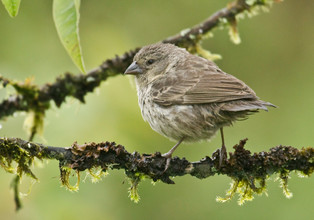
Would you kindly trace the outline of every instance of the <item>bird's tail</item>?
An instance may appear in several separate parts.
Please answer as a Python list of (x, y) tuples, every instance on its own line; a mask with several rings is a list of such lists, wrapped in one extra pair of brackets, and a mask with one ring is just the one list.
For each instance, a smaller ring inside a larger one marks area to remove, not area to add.
[(225, 103), (221, 108), (222, 111), (238, 112), (241, 111), (252, 111), (263, 110), (268, 111), (268, 108), (266, 107), (272, 107), (277, 108), (277, 106), (276, 106), (271, 103), (260, 100), (238, 100), (240, 101), (236, 101)]

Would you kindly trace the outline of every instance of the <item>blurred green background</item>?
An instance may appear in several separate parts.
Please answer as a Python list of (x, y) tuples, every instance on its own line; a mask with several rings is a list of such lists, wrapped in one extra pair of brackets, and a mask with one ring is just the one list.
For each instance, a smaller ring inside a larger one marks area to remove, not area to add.
[[(148, 181), (141, 182), (139, 192), (142, 199), (138, 205), (130, 201), (127, 191), (128, 185), (123, 171), (110, 171), (110, 175), (95, 185), (88, 179), (81, 183), (79, 193), (72, 193), (60, 187), (58, 165), (56, 161), (50, 161), (41, 167), (34, 167), (34, 172), (40, 180), (40, 184), (35, 184), (30, 195), (23, 199), (24, 208), (16, 214), (14, 210), (13, 194), (9, 187), (13, 176), (0, 169), (0, 219), (162, 219), (311, 219), (314, 214), (313, 201), (314, 203), (313, 177), (302, 179), (293, 173), (288, 186), (294, 195), (292, 199), (285, 198), (274, 175), (268, 182), (268, 196), (257, 197), (243, 206), (238, 206), (236, 197), (230, 202), (222, 204), (215, 201), (216, 196), (224, 196), (231, 180), (223, 175), (201, 180), (188, 176), (173, 179), (176, 185), (167, 185), (159, 182), (154, 186)], [(251, 116), (249, 120), (239, 122), (225, 130), (226, 143), (229, 150), (242, 138), (249, 138), (247, 148), (254, 152), (263, 151), (280, 144), (294, 146), (299, 148), (313, 145), (314, 105), (313, 95), (314, 69), (314, 1), (295, 1), (287, 0), (282, 3), (274, 5), (270, 12), (240, 21), (239, 26), (242, 43), (236, 46), (229, 41), (228, 30), (214, 30), (214, 37), (204, 41), (204, 47), (224, 57), (216, 63), (226, 72), (232, 74), (244, 81), (264, 100), (276, 104), (279, 108)], [(80, 31), (83, 53), (88, 71), (107, 59), (136, 47), (156, 42), (200, 22), (219, 9), (226, 6), (227, 0), (207, 0), (193, 1), (171, 0), (150, 1), (106, 0), (102, 1), (91, 0), (82, 1)], [(35, 141), (61, 147), (70, 146), (75, 140), (79, 143), (94, 141), (114, 141), (125, 146), (129, 152), (137, 151), (148, 153), (157, 151), (166, 152), (174, 143), (153, 131), (142, 119), (137, 102), (136, 90), (128, 77), (116, 76), (103, 83), (100, 88), (86, 97), (86, 104), (82, 104), (71, 98), (59, 109), (54, 107), (46, 113), (44, 138), (36, 137)], [(33, 76), (37, 85), (52, 81), (65, 71), (78, 72), (60, 43), (52, 20), (51, 9), (52, 1), (33, 0), (22, 2), (19, 15), (15, 19), (10, 18), (1, 4), (0, 9), (0, 74), (11, 79), (22, 80)], [(176, 155), (194, 161), (210, 154), (220, 146), (220, 139), (218, 135), (209, 143), (184, 144), (176, 151)], [(1, 122), (0, 136), (28, 138), (22, 128), (25, 115), (19, 113)], [(30, 181), (25, 177), (20, 190), (27, 192)], [(1, 89), (0, 94), (3, 99), (10, 91)]]

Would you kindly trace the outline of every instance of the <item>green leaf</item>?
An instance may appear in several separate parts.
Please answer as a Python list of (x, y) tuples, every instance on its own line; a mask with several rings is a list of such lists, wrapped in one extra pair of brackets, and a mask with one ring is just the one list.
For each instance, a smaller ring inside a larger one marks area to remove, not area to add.
[(79, 35), (79, 19), (80, 15), (79, 12), (80, 4), (80, 0), (53, 0), (53, 16), (54, 20), (60, 40), (72, 59), (75, 64), (81, 71), (85, 73), (85, 69), (81, 49)]
[(19, 8), (20, 4), (20, 1), (22, 0), (2, 0), (2, 2), (10, 16), (13, 17), (15, 17), (18, 13)]

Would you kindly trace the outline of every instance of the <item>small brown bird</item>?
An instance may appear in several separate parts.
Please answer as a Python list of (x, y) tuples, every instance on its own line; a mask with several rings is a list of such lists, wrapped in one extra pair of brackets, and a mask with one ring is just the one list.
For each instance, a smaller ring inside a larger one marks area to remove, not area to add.
[(137, 90), (139, 104), (143, 118), (149, 123), (153, 130), (169, 138), (178, 142), (170, 151), (163, 155), (164, 157), (171, 158), (174, 151), (182, 142), (193, 142), (203, 140), (209, 140), (220, 128), (222, 140), (222, 147), (220, 151), (220, 159), (219, 163), (221, 167), (223, 159), (227, 157), (223, 133), (223, 127), (231, 125), (234, 121), (244, 119), (250, 114), (256, 112), (261, 109), (267, 111), (267, 106), (275, 107), (273, 104), (260, 100), (252, 89), (248, 87), (245, 83), (231, 75), (224, 72), (213, 62), (195, 55), (191, 54), (184, 49), (170, 44), (159, 43), (143, 47), (135, 56), (133, 63), (126, 69), (125, 74), (135, 75)]

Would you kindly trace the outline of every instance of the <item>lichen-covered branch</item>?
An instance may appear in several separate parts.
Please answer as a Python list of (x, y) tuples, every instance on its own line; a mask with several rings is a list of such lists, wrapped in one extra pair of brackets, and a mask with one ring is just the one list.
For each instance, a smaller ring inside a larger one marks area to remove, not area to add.
[(137, 186), (140, 181), (145, 178), (151, 179), (155, 182), (159, 180), (168, 184), (173, 184), (174, 182), (171, 177), (190, 175), (202, 179), (219, 174), (226, 175), (232, 178), (234, 182), (233, 186), (226, 198), (219, 198), (219, 201), (225, 201), (231, 198), (236, 193), (240, 193), (240, 203), (252, 199), (254, 193), (259, 194), (263, 193), (266, 188), (266, 181), (268, 177), (274, 174), (278, 174), (282, 182), (282, 186), (285, 192), (289, 197), (289, 191), (287, 187), (288, 176), (291, 171), (296, 171), (304, 176), (310, 176), (314, 170), (314, 148), (311, 147), (299, 149), (289, 146), (278, 146), (270, 149), (268, 152), (252, 153), (244, 148), (247, 140), (241, 140), (240, 143), (234, 146), (234, 152), (229, 152), (229, 158), (219, 168), (219, 150), (197, 162), (191, 162), (185, 159), (176, 157), (172, 158), (168, 169), (165, 171), (166, 159), (159, 152), (152, 154), (141, 154), (137, 152), (130, 153), (121, 145), (112, 142), (90, 143), (81, 145), (74, 143), (71, 147), (65, 148), (53, 147), (26, 141), (16, 138), (0, 138), (0, 165), (8, 172), (14, 172), (12, 165), (13, 161), (17, 163), (17, 168), (15, 171), (21, 177), (24, 173), (36, 179), (30, 168), (34, 158), (43, 159), (55, 159), (59, 161), (60, 173), (62, 184), (73, 190), (78, 189), (75, 187), (71, 187), (68, 181), (71, 170), (75, 170), (78, 174), (82, 171), (88, 171), (92, 173), (92, 176), (96, 176), (92, 171), (99, 168), (102, 172), (106, 172), (110, 169), (124, 169), (127, 176), (131, 179), (132, 185), (130, 191), (135, 195)]
[[(19, 111), (34, 112), (36, 116), (44, 115), (46, 110), (50, 108), (50, 101), (54, 101), (59, 108), (67, 97), (74, 97), (84, 103), (84, 98), (87, 93), (91, 92), (109, 77), (121, 74), (129, 66), (132, 61), (133, 57), (140, 48), (127, 52), (120, 56), (107, 60), (98, 67), (90, 71), (86, 74), (75, 74), (67, 73), (57, 78), (55, 82), (45, 84), (42, 86), (33, 85), (29, 82), (15, 82), (0, 75), (0, 82), (4, 87), (9, 84), (15, 88), (17, 93), (4, 100), (0, 103), (0, 119), (10, 116)], [(275, 0), (236, 0), (226, 7), (215, 13), (203, 22), (190, 29), (183, 30), (178, 34), (162, 41), (165, 42), (175, 44), (185, 48), (194, 53), (198, 53), (204, 56), (208, 53), (200, 47), (200, 41), (207, 36), (215, 27), (222, 26), (231, 26), (231, 30), (235, 30), (236, 20), (245, 13), (250, 14), (262, 6), (268, 6)]]

